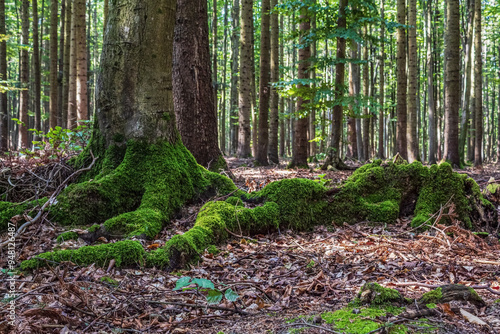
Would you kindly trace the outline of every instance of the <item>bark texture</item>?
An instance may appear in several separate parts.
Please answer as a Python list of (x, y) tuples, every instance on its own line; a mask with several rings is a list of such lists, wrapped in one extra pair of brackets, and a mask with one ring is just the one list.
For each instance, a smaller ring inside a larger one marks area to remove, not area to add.
[[(380, 104), (381, 108), (379, 113), (378, 132), (378, 158), (383, 159), (385, 158), (384, 132), (385, 126), (385, 122), (384, 118), (385, 110), (384, 106), (385, 100), (385, 71), (384, 73), (385, 65), (385, 25), (382, 21), (381, 27), (380, 37), (381, 41), (380, 48), (380, 66), (379, 71), (380, 81), (379, 85), (380, 89)], [(385, 15), (384, 0), (381, 0), (381, 7), (380, 11), (382, 20), (383, 22), (385, 19)]]
[(478, 167), (482, 166), (483, 158), (482, 159), (483, 147), (483, 108), (482, 93), (483, 87), (482, 82), (483, 78), (482, 67), (482, 23), (482, 9), (480, 0), (475, 0), (475, 18), (474, 22), (475, 28), (474, 46), (475, 52), (474, 81), (475, 80), (474, 88), (475, 112), (475, 143), (474, 166)]
[(408, 141), (408, 160), (410, 163), (414, 161), (420, 161), (419, 146), (417, 132), (418, 123), (417, 114), (417, 94), (418, 72), (417, 67), (418, 63), (417, 54), (417, 44), (416, 29), (417, 21), (417, 0), (408, 0), (408, 69), (408, 95), (407, 99), (408, 121), (407, 137)]
[[(279, 163), (278, 148), (279, 115), (279, 96), (277, 90), (270, 86), (271, 91), (270, 102), (269, 138), (268, 158), (271, 163)], [(271, 56), (270, 60), (271, 82), (274, 83), (279, 81), (279, 20), (278, 13), (274, 12), (271, 15)], [(277, 5), (277, 0), (271, 0), (271, 10)]]
[(76, 85), (77, 115), (77, 121), (90, 119), (88, 113), (87, 71), (87, 55), (86, 32), (86, 0), (75, 0), (75, 21), (76, 19), (75, 30), (76, 46), (77, 50), (76, 57), (76, 64), (77, 72), (76, 70), (77, 80)]
[[(217, 118), (214, 101), (214, 91), (211, 79), (209, 46), (208, 37), (208, 23), (207, 2), (202, 0), (177, 0), (176, 24), (175, 29), (173, 61), (173, 89), (174, 105), (177, 122), (177, 126), (184, 144), (193, 155), (199, 164), (209, 169), (225, 168), (225, 163), (218, 145)], [(223, 166), (218, 166), (221, 161)]]
[[(406, 59), (406, 52), (407, 38), (405, 28), (398, 28), (397, 33), (397, 111), (397, 129), (396, 138), (397, 150), (402, 157), (407, 160), (408, 156), (407, 151), (407, 86)], [(405, 0), (397, 0), (397, 22), (402, 25), (406, 25), (406, 7)]]
[(58, 0), (51, 0), (50, 25), (50, 94), (50, 104), (49, 108), (50, 114), (49, 123), (50, 121), (50, 128), (55, 128), (58, 123), (58, 82), (57, 78), (58, 74), (58, 69), (57, 65), (58, 57), (58, 40), (57, 36), (58, 18)]
[[(0, 151), (4, 152), (4, 151), (8, 150), (8, 140), (9, 136), (8, 127), (8, 120), (7, 97), (7, 92), (0, 92)], [(1, 40), (0, 43), (0, 80), (7, 80), (7, 44), (5, 40)], [(0, 35), (6, 35), (5, 16), (5, 0), (0, 0)]]
[[(28, 88), (29, 72), (28, 57), (28, 50), (25, 48), (21, 48), (21, 59), (20, 80), (22, 89), (20, 93), (20, 102), (19, 119), (22, 123), (19, 127), (19, 148), (29, 148), (28, 124), (29, 120), (28, 115), (28, 101), (29, 97)], [(21, 11), (22, 29), (21, 44), (25, 45), (29, 45), (29, 0), (23, 0), (22, 3)]]

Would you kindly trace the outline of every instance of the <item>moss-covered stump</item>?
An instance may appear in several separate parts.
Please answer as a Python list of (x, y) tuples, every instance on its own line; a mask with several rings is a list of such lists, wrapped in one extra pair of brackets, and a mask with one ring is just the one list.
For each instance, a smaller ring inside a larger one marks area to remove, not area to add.
[(440, 217), (445, 220), (447, 219), (451, 207), (458, 220), (464, 223), (465, 227), (478, 229), (482, 228), (491, 229), (497, 226), (496, 211), (492, 204), (483, 197), (477, 183), (465, 175), (454, 172), (448, 163), (426, 167), (419, 162), (409, 164), (405, 162), (396, 164), (392, 163), (381, 165), (383, 161), (379, 160), (362, 167), (355, 171), (335, 197), (332, 206), (332, 217), (335, 223), (341, 224), (345, 222), (352, 223), (364, 220), (377, 222), (394, 223), (399, 216), (413, 216), (412, 226), (415, 227), (433, 223), (432, 215), (440, 210), (442, 206), (449, 204)]

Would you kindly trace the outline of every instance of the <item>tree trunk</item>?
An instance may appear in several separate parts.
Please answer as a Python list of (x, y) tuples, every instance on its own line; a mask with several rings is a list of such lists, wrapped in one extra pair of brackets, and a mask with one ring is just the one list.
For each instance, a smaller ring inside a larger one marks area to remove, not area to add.
[(253, 29), (253, 0), (242, 0), (240, 16), (241, 17), (240, 26), (240, 80), (239, 103), (239, 124), (238, 147), (237, 154), (239, 158), (246, 158), (251, 156), (250, 142), (251, 140), (251, 130), (250, 126), (252, 107), (251, 85), (253, 68), (252, 57), (252, 39), (251, 37)]
[(213, 92), (214, 96), (213, 102), (215, 107), (216, 115), (218, 115), (218, 80), (217, 76), (218, 74), (217, 70), (218, 48), (218, 27), (217, 0), (213, 0), (212, 5), (213, 3), (212, 10), (212, 36), (213, 40), (212, 49), (212, 73), (213, 77), (212, 81), (214, 88)]
[(474, 167), (482, 167), (483, 139), (483, 127), (482, 92), (483, 88), (482, 83), (483, 78), (482, 69), (482, 25), (482, 13), (481, 0), (475, 0), (475, 17), (474, 21), (475, 27), (475, 37), (474, 42), (475, 48), (474, 87), (475, 95), (474, 93), (475, 105), (475, 144)]
[[(285, 112), (285, 98), (281, 96), (280, 101), (279, 113), (280, 111), (282, 115), (280, 118), (280, 135), (279, 142), (280, 140), (279, 151), (279, 155), (283, 158), (285, 154), (286, 134), (286, 128), (284, 116)], [(280, 51), (279, 54), (279, 60), (280, 66), (284, 66), (284, 44), (282, 39), (280, 39), (279, 44)], [(283, 31), (284, 27), (284, 15), (280, 15), (280, 30)], [(282, 74), (280, 74), (279, 79), (282, 80)]]
[(408, 25), (410, 26), (408, 29), (408, 98), (407, 102), (408, 122), (407, 136), (408, 140), (408, 160), (410, 163), (414, 161), (420, 161), (419, 150), (419, 146), (417, 132), (418, 123), (417, 114), (417, 82), (418, 78), (417, 65), (417, 40), (416, 36), (417, 24), (417, 7), (416, 0), (408, 0)]
[(385, 65), (385, 24), (383, 21), (385, 20), (384, 5), (384, 0), (381, 0), (381, 19), (382, 17), (380, 40), (380, 67), (379, 71), (380, 81), (380, 107), (379, 118), (378, 141), (378, 159), (385, 159), (385, 149), (384, 140), (385, 118), (384, 116), (385, 112), (384, 104), (385, 104)]
[[(404, 159), (408, 159), (407, 148), (408, 150), (407, 135), (407, 85), (406, 62), (406, 48), (407, 40), (405, 28), (398, 28), (397, 31), (397, 131), (396, 135), (397, 145), (397, 150)], [(406, 25), (406, 11), (405, 0), (397, 0), (397, 22), (402, 25)]]
[(428, 130), (429, 144), (429, 164), (436, 164), (436, 145), (437, 141), (436, 122), (436, 114), (434, 96), (434, 79), (433, 68), (434, 64), (432, 48), (432, 1), (429, 0), (427, 4), (426, 27), (427, 62), (427, 84), (428, 106), (427, 110), (429, 122)]
[[(58, 18), (58, 5), (57, 0), (51, 0), (50, 25), (50, 94), (50, 104), (49, 108), (50, 114), (50, 128), (54, 129), (58, 123), (58, 79), (57, 81), (58, 70), (57, 66), (58, 56), (57, 52), (58, 50), (58, 40), (57, 36)], [(38, 0), (34, 0), (35, 3)]]
[(104, 18), (103, 19), (104, 34), (105, 34), (107, 27), (109, 12), (109, 0), (104, 0), (103, 11)]
[[(316, 153), (317, 149), (317, 143), (314, 139), (316, 138), (316, 119), (317, 117), (316, 112), (316, 108), (312, 107), (310, 111), (309, 120), (309, 155), (315, 160)], [(316, 68), (313, 62), (310, 71), (310, 78), (312, 79), (313, 91), (315, 91), (316, 82)], [(315, 39), (311, 44), (311, 56), (313, 59), (317, 57), (317, 42)], [(317, 24), (316, 17), (316, 13), (312, 13), (312, 30), (316, 32)], [(314, 6), (318, 2), (314, 0)]]
[(67, 129), (74, 129), (77, 125), (77, 97), (76, 99), (77, 91), (76, 85), (77, 77), (77, 73), (76, 62), (77, 54), (76, 27), (77, 23), (76, 14), (77, 7), (76, 4), (76, 0), (72, 0), (72, 6), (70, 6), (71, 14), (71, 21), (70, 44), (69, 69), (68, 70), (68, 101), (67, 124)]
[[(19, 148), (27, 148), (30, 146), (28, 132), (29, 121), (28, 114), (28, 101), (29, 97), (28, 88), (29, 79), (28, 50), (25, 48), (21, 48), (21, 60), (20, 76), (22, 89), (20, 93), (20, 99), (19, 120), (23, 123), (19, 125)], [(21, 44), (25, 45), (29, 45), (29, 0), (23, 0), (22, 3), (21, 13), (22, 29)]]
[(239, 10), (240, 12), (239, 0), (235, 0), (232, 7), (231, 18), (232, 31), (231, 38), (231, 79), (230, 102), (230, 153), (235, 154), (238, 148), (238, 125), (237, 121), (238, 109), (238, 83), (239, 79), (238, 75), (239, 69)]
[(62, 98), (63, 102), (62, 109), (62, 118), (61, 123), (63, 128), (67, 128), (68, 126), (69, 99), (70, 65), (71, 52), (72, 40), (72, 0), (66, 0), (65, 29), (64, 61), (62, 72), (63, 72), (63, 81)]
[(218, 145), (217, 118), (214, 101), (214, 89), (211, 83), (210, 58), (208, 32), (208, 21), (207, 2), (203, 0), (177, 0), (177, 9), (174, 42), (173, 65), (173, 86), (174, 106), (178, 128), (183, 142), (186, 147), (193, 155), (199, 164), (211, 170), (218, 171), (227, 167)]
[[(364, 110), (363, 129), (362, 141), (363, 161), (370, 159), (370, 122), (371, 120), (368, 106), (365, 106)], [(363, 67), (363, 93), (366, 100), (369, 97), (370, 91), (370, 80), (369, 73), (370, 62), (368, 56), (368, 43), (365, 43), (364, 49), (364, 53), (363, 58), (366, 62)], [(365, 25), (364, 34), (366, 36), (368, 32), (367, 28)]]
[[(337, 103), (333, 108), (333, 119), (331, 125), (331, 131), (327, 156), (326, 160), (321, 169), (328, 169), (330, 166), (334, 168), (344, 168), (345, 166), (341, 160), (340, 150), (343, 119), (343, 108), (341, 103)], [(339, 61), (336, 65), (335, 87), (337, 87), (335, 93), (335, 100), (340, 101), (343, 97), (343, 89), (341, 88), (344, 84), (344, 76), (345, 66), (343, 62)], [(337, 22), (337, 27), (340, 29), (346, 29), (346, 11), (348, 4), (348, 0), (339, 0), (339, 10)], [(339, 37), (337, 39), (337, 59), (341, 60), (346, 58), (346, 42), (345, 38)]]
[[(297, 110), (298, 118), (295, 124), (294, 135), (294, 147), (292, 159), (289, 167), (299, 167), (308, 168), (307, 160), (308, 156), (308, 142), (307, 138), (308, 122), (308, 118), (305, 106), (304, 105), (310, 102), (302, 96), (297, 97)], [(310, 43), (306, 41), (306, 37), (310, 32), (310, 15), (308, 12), (307, 8), (302, 8), (300, 15), (300, 23), (299, 28), (301, 37), (299, 43), (301, 46), (298, 51), (298, 79), (310, 79), (309, 70), (310, 66), (309, 61), (311, 54)], [(300, 91), (301, 88), (309, 87), (309, 85), (298, 84), (297, 87)]]
[(57, 115), (57, 125), (62, 127), (63, 121), (63, 109), (64, 101), (63, 103), (64, 89), (64, 82), (65, 46), (68, 40), (65, 40), (66, 18), (66, 2), (69, 0), (61, 0), (60, 28), (59, 45), (59, 50), (58, 71), (57, 75), (58, 89), (57, 103), (58, 107)]
[[(278, 145), (279, 117), (279, 101), (280, 99), (277, 91), (275, 88), (269, 87), (271, 89), (270, 104), (270, 114), (269, 145), (268, 156), (271, 163), (279, 164)], [(279, 81), (279, 28), (279, 20), (278, 13), (274, 12), (271, 15), (271, 63), (270, 67), (271, 73), (271, 82), (275, 83)], [(271, 10), (277, 5), (277, 0), (271, 0)]]
[(76, 47), (77, 51), (76, 56), (77, 80), (76, 84), (77, 116), (78, 121), (89, 119), (88, 110), (87, 79), (87, 60), (86, 25), (86, 0), (75, 0), (75, 19), (77, 20), (75, 26), (75, 31)]
[(259, 91), (259, 107), (258, 130), (257, 146), (256, 155), (256, 159), (259, 164), (264, 166), (268, 165), (268, 158), (269, 122), (269, 114), (270, 84), (270, 13), (270, 0), (262, 0), (261, 7), (261, 24), (260, 57), (260, 68)]
[[(222, 87), (221, 106), (221, 110), (220, 133), (220, 149), (223, 155), (226, 154), (226, 92), (226, 80), (227, 62), (227, 58), (225, 55), (223, 58), (222, 82), (221, 89)], [(223, 34), (223, 54), (226, 55), (227, 53), (227, 42), (228, 20), (228, 0), (224, 0), (224, 16), (223, 21), (224, 27)]]
[[(356, 118), (352, 116), (348, 116), (347, 122), (348, 126), (348, 137), (347, 156), (355, 159), (359, 159), (358, 150), (357, 133), (356, 122)], [(359, 91), (359, 65), (351, 62), (349, 65), (349, 95), (353, 98), (358, 95)], [(358, 59), (358, 45), (355, 41), (351, 41), (351, 59)], [(353, 102), (353, 103), (350, 107), (351, 114), (355, 114), (355, 110), (357, 107), (357, 103)]]
[[(8, 150), (8, 141), (9, 137), (8, 124), (9, 120), (8, 101), (8, 97), (6, 92), (0, 92), (0, 154)], [(0, 41), (0, 80), (6, 81), (8, 79), (7, 64), (7, 44), (5, 38)], [(4, 36), (6, 35), (5, 4), (5, 0), (0, 0), (0, 35)]]

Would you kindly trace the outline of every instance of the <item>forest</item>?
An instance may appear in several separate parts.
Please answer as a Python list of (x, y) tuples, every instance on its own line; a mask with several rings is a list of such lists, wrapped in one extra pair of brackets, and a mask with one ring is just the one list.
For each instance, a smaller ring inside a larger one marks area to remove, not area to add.
[(500, 42), (500, 3), (496, 0), (45, 0), (0, 0), (0, 315), (0, 333), (360, 333), (500, 333)]

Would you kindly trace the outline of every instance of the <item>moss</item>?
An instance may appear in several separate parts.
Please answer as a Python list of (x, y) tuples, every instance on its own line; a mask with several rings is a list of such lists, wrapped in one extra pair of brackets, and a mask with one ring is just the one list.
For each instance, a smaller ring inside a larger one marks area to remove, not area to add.
[(487, 192), (487, 193), (492, 194), (497, 194), (498, 189), (500, 189), (500, 184), (496, 183), (489, 183), (486, 188)]
[(76, 240), (80, 237), (79, 236), (76, 232), (70, 231), (60, 234), (56, 239), (58, 243), (61, 243), (65, 241), (72, 240)]
[(443, 296), (442, 293), (442, 288), (440, 287), (426, 293), (420, 298), (420, 302), (426, 304), (438, 304), (441, 300)]
[[(348, 307), (343, 309), (332, 312), (323, 313), (321, 316), (327, 324), (333, 324), (335, 329), (340, 330), (344, 332), (356, 334), (364, 334), (376, 330), (381, 327), (381, 323), (375, 320), (380, 317), (386, 316), (388, 310), (377, 308), (361, 308), (357, 314), (353, 312), (353, 308)], [(405, 333), (406, 327), (402, 326), (394, 326), (389, 329), (389, 333)], [(391, 314), (396, 314), (401, 313), (403, 309), (391, 309)]]
[(99, 281), (104, 282), (116, 287), (119, 286), (119, 282), (115, 280), (110, 277), (106, 276), (104, 276), (99, 279), (101, 280)]
[[(44, 266), (48, 264), (53, 265), (52, 261), (58, 263), (68, 261), (83, 266), (87, 266), (94, 263), (98, 266), (104, 267), (108, 265), (110, 261), (114, 259), (116, 267), (121, 267), (137, 265), (142, 266), (145, 261), (145, 252), (140, 242), (127, 240), (109, 244), (103, 244), (95, 246), (85, 246), (75, 250), (57, 250), (53, 252), (42, 253), (31, 259), (21, 262), (21, 270), (31, 270)], [(48, 262), (43, 260), (51, 261)]]
[(210, 245), (206, 250), (209, 254), (216, 255), (219, 253), (220, 253), (220, 251), (216, 246), (212, 245)]
[(113, 135), (113, 141), (117, 143), (122, 143), (125, 139), (124, 135), (122, 134), (117, 133)]
[(428, 303), (430, 304), (426, 304), (426, 307), (429, 309), (434, 309), (438, 306), (434, 303)]
[[(47, 200), (47, 198), (43, 198), (41, 199), (24, 203), (18, 203), (4, 202), (0, 201), (0, 232), (7, 230), (10, 221), (12, 217), (25, 214), (26, 212), (28, 216), (32, 216), (34, 212), (33, 209), (42, 206)], [(25, 222), (24, 217), (23, 217), (17, 226)]]
[(86, 230), (90, 233), (93, 233), (100, 229), (101, 226), (99, 224), (95, 224), (93, 225), (89, 228)]
[(393, 303), (404, 303), (405, 301), (401, 294), (397, 290), (383, 287), (377, 283), (366, 283), (360, 290), (357, 296), (351, 303), (352, 306), (359, 306), (367, 304), (373, 306), (385, 306), (389, 305)]
[(243, 201), (238, 197), (232, 196), (228, 198), (227, 197), (226, 202), (235, 206), (245, 207)]
[(214, 163), (209, 165), (209, 170), (213, 172), (218, 173), (222, 171), (227, 170), (227, 163), (222, 154), (220, 156), (219, 154), (217, 161)]

